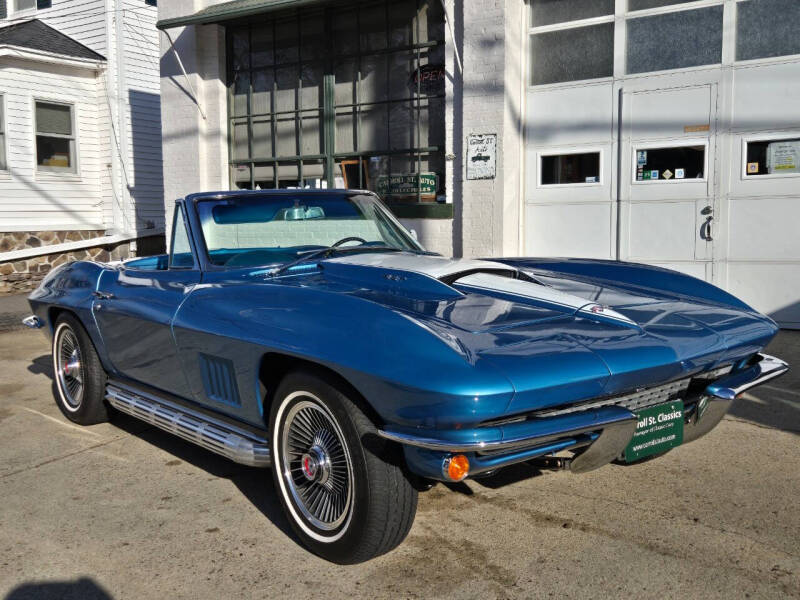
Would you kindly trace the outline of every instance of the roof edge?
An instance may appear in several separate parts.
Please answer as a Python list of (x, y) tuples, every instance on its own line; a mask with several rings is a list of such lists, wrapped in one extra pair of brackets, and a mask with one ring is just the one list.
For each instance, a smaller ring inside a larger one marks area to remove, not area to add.
[[(156, 24), (157, 29), (164, 30), (193, 25), (204, 25), (273, 12), (278, 10), (298, 7), (313, 4), (321, 4), (326, 0), (264, 0), (254, 5), (250, 3), (243, 5), (239, 0), (232, 2), (211, 6), (190, 15), (159, 20)], [(230, 5), (226, 9), (226, 4)]]

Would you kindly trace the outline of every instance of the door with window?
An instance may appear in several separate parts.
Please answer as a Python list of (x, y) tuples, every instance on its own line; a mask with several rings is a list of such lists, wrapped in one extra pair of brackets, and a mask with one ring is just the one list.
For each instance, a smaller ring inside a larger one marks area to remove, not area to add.
[(717, 205), (716, 144), (717, 82), (707, 80), (695, 85), (664, 87), (628, 82), (620, 96), (622, 103), (622, 123), (618, 156), (620, 179), (620, 259), (655, 264), (680, 271), (710, 282), (713, 277), (713, 245), (715, 228), (714, 217)]
[(175, 210), (173, 234), (168, 262), (144, 259), (131, 261), (115, 269), (103, 270), (93, 304), (93, 312), (110, 360), (115, 370), (124, 377), (145, 383), (184, 398), (191, 398), (191, 394), (176, 347), (172, 330), (173, 317), (188, 291), (200, 282), (201, 274), (193, 255), (183, 205), (178, 203)]

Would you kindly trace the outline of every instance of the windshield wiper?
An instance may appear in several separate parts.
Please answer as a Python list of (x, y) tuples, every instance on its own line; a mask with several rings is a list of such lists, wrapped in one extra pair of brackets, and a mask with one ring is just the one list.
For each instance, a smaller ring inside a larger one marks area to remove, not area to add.
[(353, 247), (341, 248), (335, 245), (322, 248), (305, 253), (301, 256), (289, 262), (274, 268), (267, 272), (267, 276), (274, 277), (279, 275), (295, 266), (321, 256), (323, 260), (338, 252), (344, 252), (357, 250), (362, 251), (376, 250), (397, 252), (401, 252), (406, 250), (388, 246), (367, 246), (361, 245)]

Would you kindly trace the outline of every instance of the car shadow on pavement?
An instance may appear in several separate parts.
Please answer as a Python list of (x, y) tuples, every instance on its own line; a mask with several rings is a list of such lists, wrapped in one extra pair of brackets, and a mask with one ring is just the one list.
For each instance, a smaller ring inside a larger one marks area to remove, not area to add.
[(197, 446), (172, 434), (152, 426), (126, 414), (114, 411), (111, 422), (113, 426), (154, 446), (180, 460), (203, 470), (212, 476), (229, 480), (267, 519), (288, 537), (295, 541), (298, 545), (302, 545), (286, 519), (275, 491), (270, 469), (262, 469), (240, 465)]
[(112, 596), (97, 583), (91, 579), (83, 577), (74, 581), (55, 581), (22, 583), (10, 591), (4, 600), (113, 600)]

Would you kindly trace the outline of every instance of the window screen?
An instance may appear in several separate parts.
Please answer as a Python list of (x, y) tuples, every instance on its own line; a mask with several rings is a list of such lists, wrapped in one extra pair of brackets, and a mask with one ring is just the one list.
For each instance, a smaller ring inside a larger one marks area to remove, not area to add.
[(706, 149), (705, 145), (640, 149), (636, 151), (636, 181), (665, 181), (691, 179), (705, 179), (705, 155)]
[(721, 5), (695, 10), (690, 10), (632, 19), (627, 21), (627, 74), (681, 68), (720, 63), (722, 50), (722, 21), (723, 9)]
[(15, 0), (15, 7), (17, 11), (32, 9), (36, 8), (37, 4), (37, 0)]
[(753, 176), (779, 174), (800, 173), (800, 138), (792, 139), (747, 141), (746, 165), (745, 172), (748, 177)]
[(796, 0), (749, 0), (751, 1), (737, 3), (737, 44), (736, 55), (737, 61), (795, 54), (800, 54), (800, 3)]
[(537, 85), (596, 78), (608, 77), (613, 74), (614, 23), (607, 23), (598, 25), (568, 29), (532, 35), (532, 84)]
[(589, 153), (582, 153), (542, 156), (540, 167), (541, 176), (540, 180), (542, 185), (600, 183), (600, 152), (591, 152)]
[(38, 170), (65, 171), (74, 171), (75, 165), (75, 142), (73, 128), (72, 106), (43, 102), (36, 102), (35, 107), (36, 129), (37, 164)]
[(532, 0), (531, 7), (531, 23), (533, 27), (544, 26), (559, 23), (614, 14), (614, 0)]
[(4, 101), (4, 97), (0, 95), (0, 170), (4, 170), (7, 168), (5, 154), (5, 132)]

